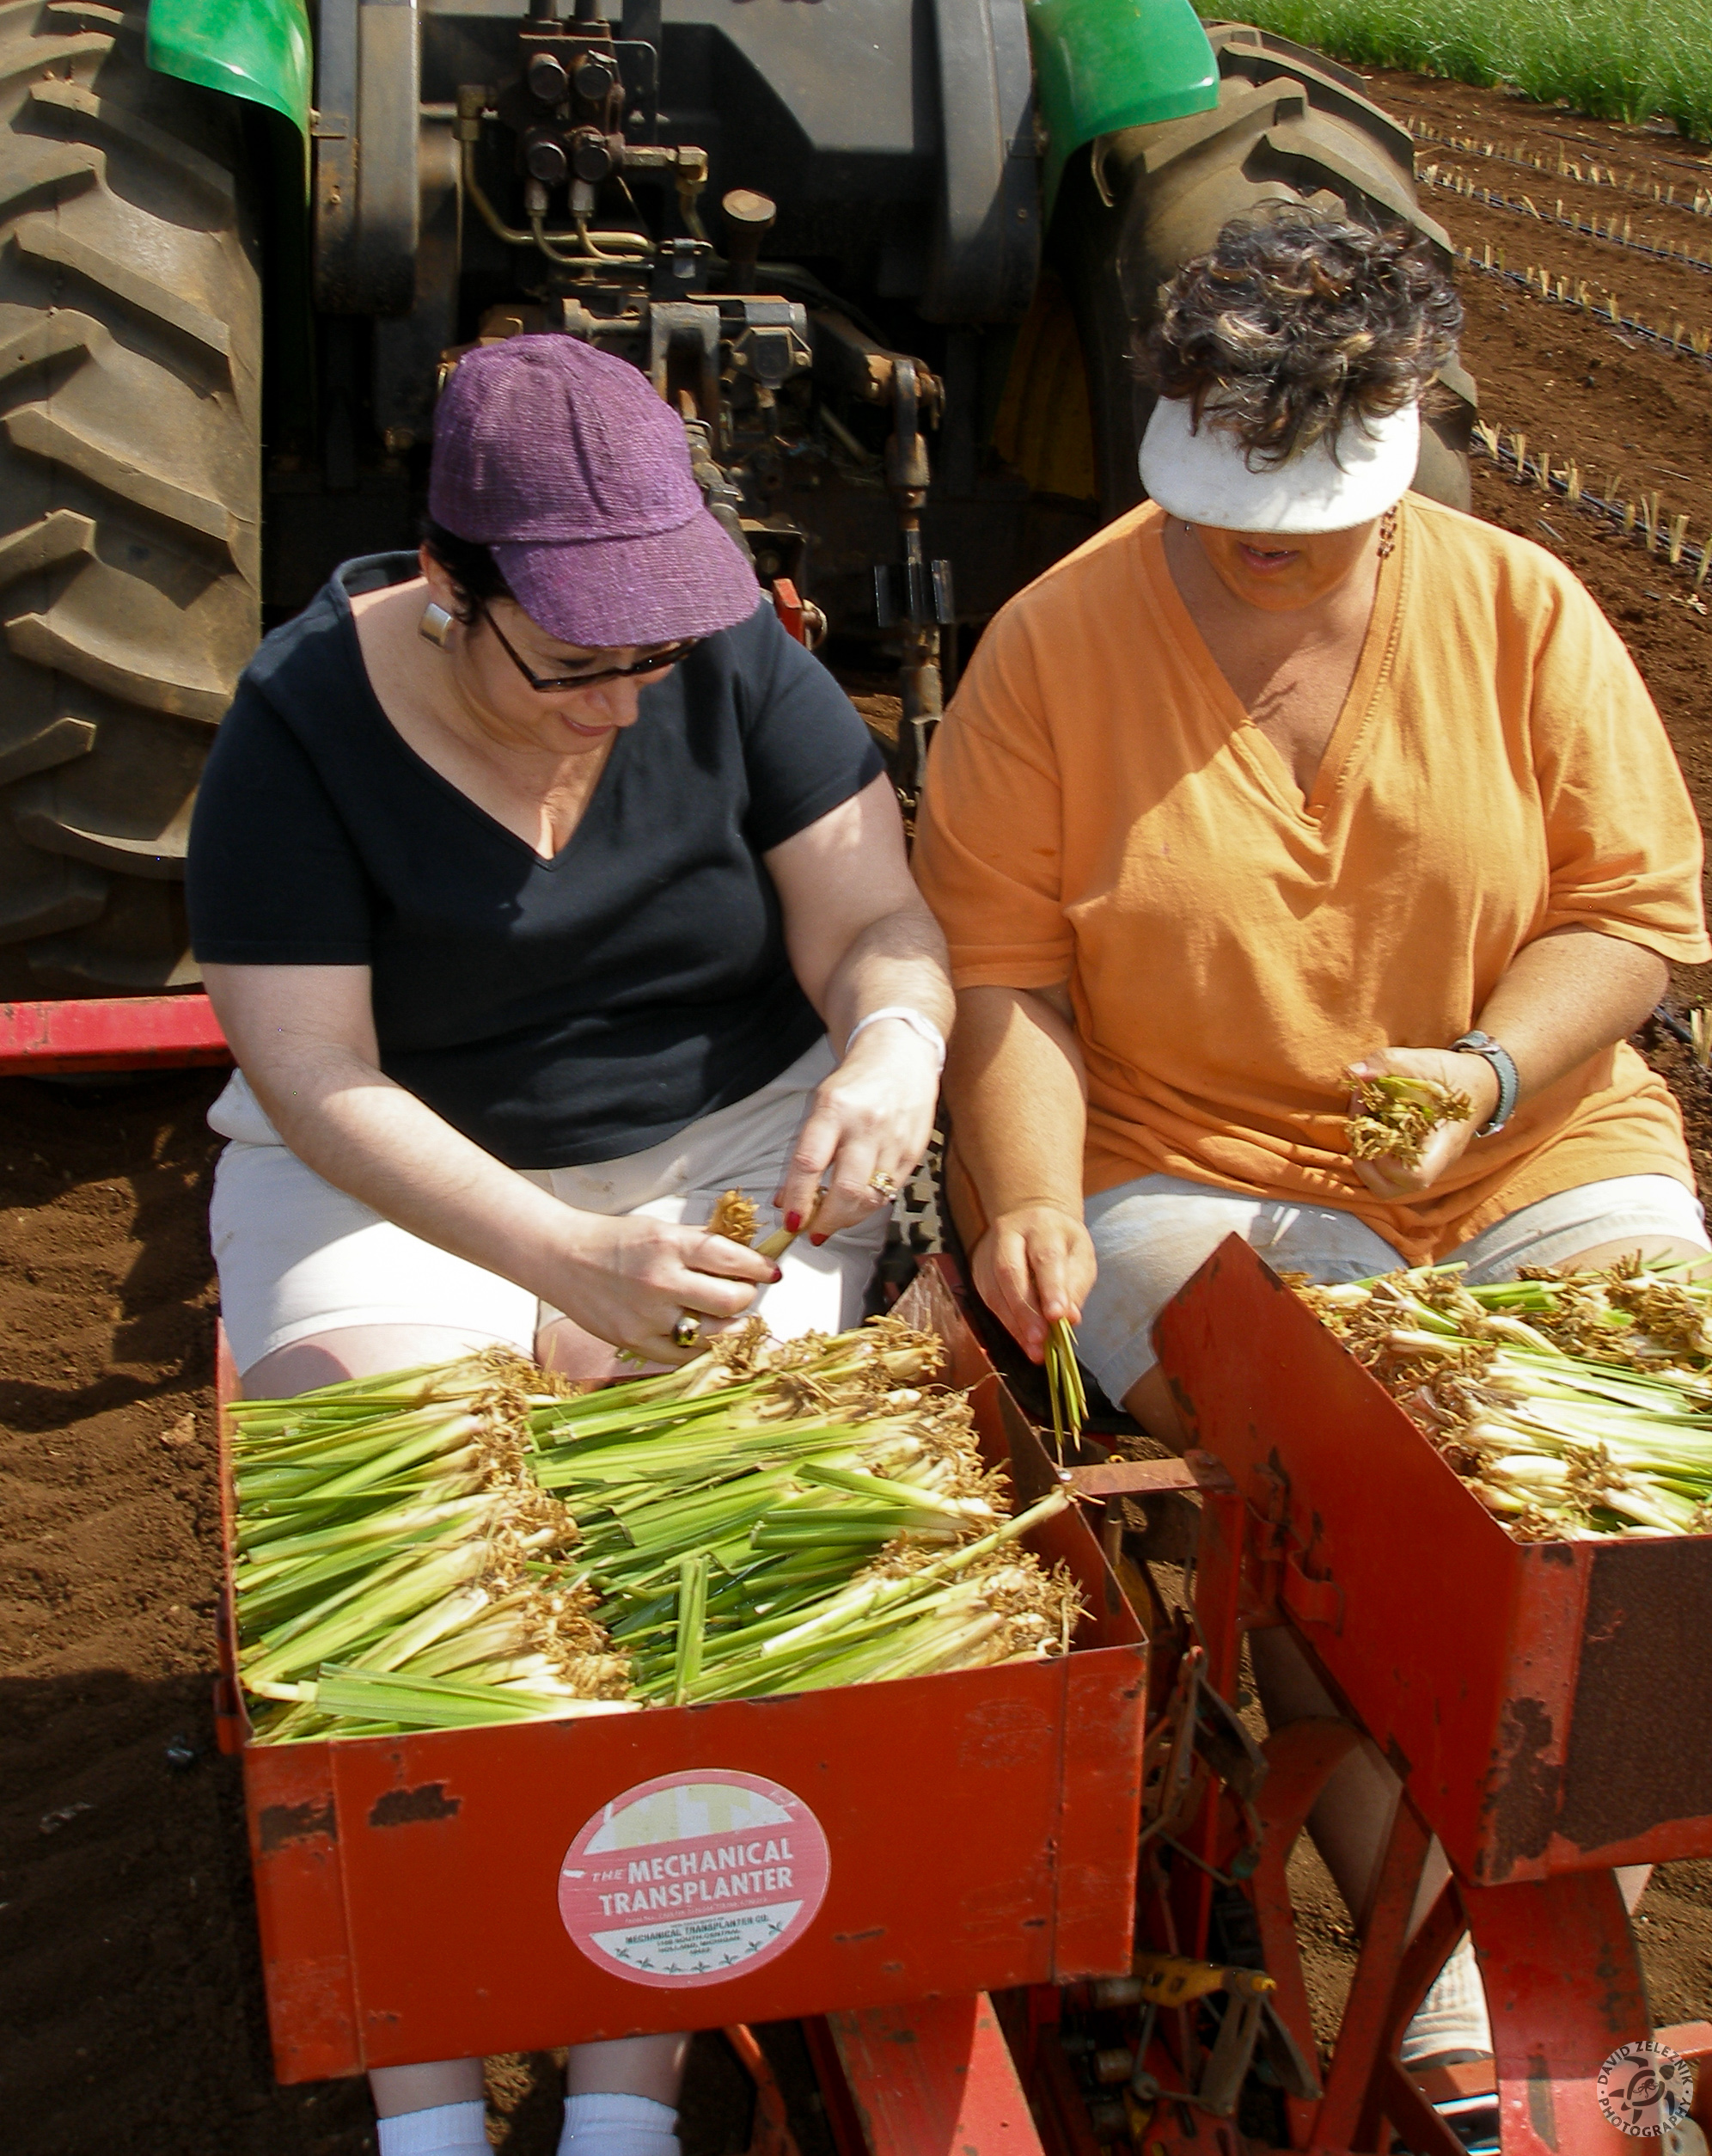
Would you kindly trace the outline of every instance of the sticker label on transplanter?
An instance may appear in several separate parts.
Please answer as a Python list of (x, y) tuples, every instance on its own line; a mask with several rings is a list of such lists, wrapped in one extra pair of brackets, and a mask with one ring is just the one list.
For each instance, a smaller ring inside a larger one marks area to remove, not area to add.
[(605, 1805), (582, 1828), (567, 1853), (558, 1881), (559, 1913), (573, 1943), (598, 1966), (641, 1985), (687, 1988), (719, 1983), (770, 1962), (801, 1938), (818, 1912), (830, 1874), (828, 1840), (811, 1810), (789, 1790), (761, 1778), (730, 1770), (700, 1769), (670, 1774), (634, 1786)]

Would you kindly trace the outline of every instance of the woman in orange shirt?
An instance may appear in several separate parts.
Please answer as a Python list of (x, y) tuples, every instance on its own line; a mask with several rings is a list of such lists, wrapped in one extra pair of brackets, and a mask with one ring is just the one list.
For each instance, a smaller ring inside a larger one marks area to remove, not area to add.
[[(1511, 1277), (1524, 1264), (1600, 1264), (1629, 1251), (1690, 1255), (1709, 1249), (1674, 1100), (1625, 1041), (1666, 988), (1668, 960), (1704, 961), (1699, 828), (1654, 708), (1620, 640), (1574, 575), (1541, 548), (1405, 492), (1416, 464), (1420, 400), (1453, 349), (1460, 306), (1424, 248), (1295, 208), (1232, 227), (1174, 279), (1147, 357), (1159, 395), (1140, 454), (1149, 500), (1014, 598), (986, 634), (933, 750), (914, 860), (918, 878), (949, 939), (959, 1012), (947, 1083), (955, 1132), (949, 1191), (982, 1296), (1037, 1359), (1050, 1321), (1068, 1319), (1104, 1391), (1161, 1438), (1183, 1435), (1151, 1345), (1157, 1314), (1229, 1232), (1242, 1234), (1274, 1265), (1335, 1281), (1455, 1257), (1475, 1279)], [(1470, 1114), (1435, 1131), (1417, 1168), (1351, 1159), (1345, 1134), (1351, 1074), (1430, 1076), (1469, 1097)], [(1357, 1921), (1395, 1779), (1375, 1757), (1315, 1826)], [(1274, 1720), (1329, 1708), (1297, 1656), (1267, 1651)], [(1442, 2014), (1414, 2050), (1485, 2048), (1468, 2012)]]
[[(1542, 548), (1405, 492), (1416, 460), (1419, 399), (1452, 348), (1459, 305), (1424, 250), (1309, 211), (1226, 228), (1215, 251), (1178, 273), (1149, 356), (1160, 392), (1140, 455), (1150, 499), (1014, 598), (985, 635), (933, 750), (915, 857), (917, 876), (949, 939), (958, 996), (957, 1038), (946, 1078), (956, 1130), (951, 1195), (982, 1295), (1033, 1355), (1055, 1317), (1078, 1322), (1083, 1357), (1109, 1393), (1162, 1437), (1178, 1434), (1150, 1345), (1153, 1319), (1228, 1232), (1242, 1233), (1273, 1263), (1336, 1280), (1456, 1255), (1476, 1279), (1632, 1251), (1696, 1254), (1708, 1248), (1674, 1100), (1624, 1041), (1665, 989), (1667, 960), (1704, 961), (1698, 825), (1654, 706), (1620, 640), (1574, 575)], [(1352, 1071), (1436, 1077), (1471, 1100), (1470, 1118), (1437, 1130), (1417, 1169), (1350, 1158), (1344, 1130)]]

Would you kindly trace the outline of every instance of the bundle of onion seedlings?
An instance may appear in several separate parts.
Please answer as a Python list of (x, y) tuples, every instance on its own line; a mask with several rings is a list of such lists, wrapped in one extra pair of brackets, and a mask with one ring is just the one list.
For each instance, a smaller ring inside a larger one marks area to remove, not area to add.
[(1466, 1119), (1471, 1112), (1470, 1097), (1433, 1080), (1393, 1075), (1358, 1080), (1354, 1087), (1356, 1111), (1345, 1121), (1350, 1153), (1355, 1160), (1390, 1159), (1406, 1167), (1418, 1165), (1428, 1137), (1441, 1124)]
[(1074, 1331), (1067, 1320), (1059, 1318), (1049, 1326), (1043, 1357), (1056, 1454), (1060, 1466), (1064, 1465), (1066, 1436), (1073, 1442), (1079, 1437), (1086, 1420), (1086, 1400), (1077, 1357)]
[(541, 1713), (610, 1711), (626, 1691), (624, 1667), (587, 1614), (592, 1598), (575, 1589), (566, 1559), (576, 1537), (572, 1515), (535, 1485), (526, 1466), (528, 1414), (560, 1392), (532, 1363), (492, 1351), (456, 1363), (331, 1386), (292, 1400), (236, 1402), (229, 1410), (236, 1508), (235, 1575), (241, 1682), (256, 1703), (258, 1735), (280, 1739), (329, 1733), (360, 1700), (363, 1718), (402, 1728), (522, 1718)]
[(1018, 1519), (1006, 1518), (1002, 1481), (981, 1465), (961, 1397), (925, 1389), (940, 1356), (934, 1338), (884, 1319), (852, 1333), (773, 1344), (754, 1320), (681, 1369), (577, 1396), (522, 1358), (495, 1351), (450, 1366), (335, 1386), (284, 1402), (241, 1402), (233, 1412), (241, 1679), (258, 1708), (258, 1736), (282, 1739), (621, 1711), (640, 1705), (741, 1697), (960, 1668), (1064, 1651), (1077, 1614), (1073, 1585), (1019, 1547), (1019, 1538), (1066, 1502), (1055, 1493)]
[(1698, 1281), (1686, 1267), (1645, 1265), (1636, 1259), (1600, 1272), (1539, 1274), (1503, 1284), (1468, 1287), (1457, 1266), (1418, 1269), (1345, 1285), (1291, 1284), (1394, 1396), (1488, 1509), (1522, 1539), (1559, 1540), (1610, 1534), (1679, 1534), (1712, 1532), (1712, 1280)]

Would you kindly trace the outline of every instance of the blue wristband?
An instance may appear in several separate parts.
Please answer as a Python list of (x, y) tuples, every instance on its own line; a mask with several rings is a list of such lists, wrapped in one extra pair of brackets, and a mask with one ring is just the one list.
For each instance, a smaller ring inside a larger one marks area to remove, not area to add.
[(1493, 1115), (1474, 1135), (1479, 1138), (1497, 1133), (1509, 1122), (1519, 1102), (1519, 1078), (1513, 1059), (1504, 1047), (1485, 1032), (1472, 1031), (1452, 1044), (1453, 1050), (1476, 1053), (1486, 1059), (1499, 1080), (1499, 1097)]

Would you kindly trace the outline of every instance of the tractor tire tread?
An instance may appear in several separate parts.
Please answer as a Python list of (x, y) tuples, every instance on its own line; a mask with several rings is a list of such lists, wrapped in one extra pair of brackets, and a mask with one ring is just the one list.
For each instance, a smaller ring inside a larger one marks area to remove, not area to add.
[(142, 0), (3, 0), (0, 12), (0, 996), (80, 995), (193, 983), (181, 891), (189, 816), (201, 763), (260, 632), (260, 292), (256, 246), (247, 217), (242, 137), (230, 101), (156, 73), (144, 64)]

